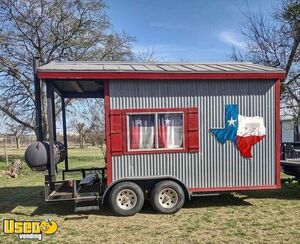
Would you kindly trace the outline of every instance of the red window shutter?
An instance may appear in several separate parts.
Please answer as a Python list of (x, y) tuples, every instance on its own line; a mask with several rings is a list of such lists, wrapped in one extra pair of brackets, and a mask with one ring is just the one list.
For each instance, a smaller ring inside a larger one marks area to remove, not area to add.
[(112, 155), (119, 155), (123, 153), (123, 145), (122, 126), (122, 110), (111, 110), (110, 117), (110, 130), (111, 146), (110, 150)]
[(198, 108), (189, 108), (187, 112), (187, 123), (188, 121), (187, 128), (187, 148), (189, 152), (198, 152), (199, 150), (199, 121)]

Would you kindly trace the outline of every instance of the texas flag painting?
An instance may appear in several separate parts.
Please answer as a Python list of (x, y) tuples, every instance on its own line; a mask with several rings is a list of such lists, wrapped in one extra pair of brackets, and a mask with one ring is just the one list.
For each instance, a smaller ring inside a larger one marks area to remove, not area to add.
[(225, 106), (225, 128), (219, 129), (210, 129), (210, 132), (215, 135), (218, 141), (223, 144), (228, 140), (232, 141), (236, 146), (238, 150), (239, 150), (243, 157), (250, 158), (252, 157), (251, 150), (253, 146), (264, 138), (266, 129), (265, 128), (263, 118), (258, 116), (253, 117), (249, 117), (243, 116), (239, 114), (239, 108), (237, 104), (230, 104)]

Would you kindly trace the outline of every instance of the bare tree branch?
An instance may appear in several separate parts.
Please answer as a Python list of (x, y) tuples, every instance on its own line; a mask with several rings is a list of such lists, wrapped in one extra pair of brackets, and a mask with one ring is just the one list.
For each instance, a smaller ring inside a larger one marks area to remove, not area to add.
[[(12, 120), (33, 130), (35, 129), (34, 120), (34, 98), (32, 61), (34, 56), (39, 55), (41, 59), (41, 63), (45, 64), (54, 60), (58, 61), (79, 60), (113, 60), (127, 60), (132, 59), (133, 55), (132, 50), (132, 43), (136, 40), (125, 33), (116, 33), (110, 30), (111, 25), (106, 13), (106, 6), (102, 0), (59, 0), (55, 1), (45, 0), (0, 0), (0, 102), (1, 100), (0, 109), (1, 113)], [(43, 83), (41, 88), (42, 110), (42, 117), (44, 134), (47, 130), (47, 124), (45, 87)], [(67, 105), (72, 103), (75, 100), (68, 100)], [(56, 115), (58, 116), (61, 110), (59, 107)]]
[(300, 52), (299, 48), (300, 42), (300, 2), (297, 0), (282, 0), (282, 6), (273, 13), (273, 22), (268, 22), (265, 17), (261, 14), (257, 16), (249, 11), (244, 13), (248, 23), (242, 27), (242, 34), (244, 35), (246, 42), (246, 52), (241, 52), (235, 47), (232, 52), (232, 59), (238, 61), (251, 61), (255, 63), (259, 63), (270, 66), (284, 69), (287, 75), (285, 80), (281, 84), (281, 100), (285, 108), (289, 107), (292, 111), (295, 118), (300, 120)]

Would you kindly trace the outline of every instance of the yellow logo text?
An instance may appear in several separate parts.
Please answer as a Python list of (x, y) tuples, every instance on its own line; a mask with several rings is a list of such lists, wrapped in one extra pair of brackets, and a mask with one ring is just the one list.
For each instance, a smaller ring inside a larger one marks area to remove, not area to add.
[(53, 234), (57, 231), (58, 227), (57, 223), (56, 222), (49, 219), (46, 221), (17, 221), (13, 219), (4, 219), (3, 222), (3, 230), (4, 234), (19, 234), (20, 239), (41, 239), (41, 235), (44, 234), (49, 235)]

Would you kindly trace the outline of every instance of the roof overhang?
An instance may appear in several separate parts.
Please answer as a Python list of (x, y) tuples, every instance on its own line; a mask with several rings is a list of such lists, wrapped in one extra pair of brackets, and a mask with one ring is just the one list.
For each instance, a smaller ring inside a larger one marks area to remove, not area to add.
[(46, 79), (45, 81), (51, 84), (57, 94), (63, 97), (68, 98), (103, 98), (104, 96), (104, 81), (102, 80), (86, 79)]

